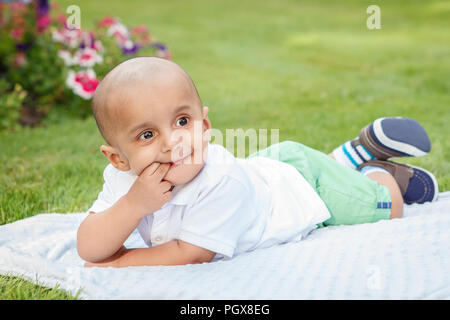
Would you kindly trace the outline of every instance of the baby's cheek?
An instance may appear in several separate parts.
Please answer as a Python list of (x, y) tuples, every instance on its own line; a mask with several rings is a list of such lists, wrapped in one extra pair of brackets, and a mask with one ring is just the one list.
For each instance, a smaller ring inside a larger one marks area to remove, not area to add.
[(152, 162), (146, 161), (142, 161), (134, 164), (136, 165), (134, 167), (132, 163), (131, 166), (135, 173), (140, 173), (136, 175), (139, 175), (148, 167), (154, 163), (157, 163), (154, 161), (150, 161)]

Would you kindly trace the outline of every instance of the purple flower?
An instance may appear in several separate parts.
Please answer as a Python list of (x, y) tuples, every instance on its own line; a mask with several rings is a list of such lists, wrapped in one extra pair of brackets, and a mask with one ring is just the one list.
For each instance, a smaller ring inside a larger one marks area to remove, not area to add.
[(17, 50), (20, 52), (22, 52), (26, 51), (30, 48), (32, 44), (29, 42), (25, 42), (21, 43), (18, 43), (15, 45)]
[(166, 46), (164, 44), (160, 43), (153, 43), (151, 46), (158, 48), (158, 49), (163, 51), (167, 50)]
[(122, 52), (125, 54), (135, 54), (140, 48), (140, 46), (139, 45), (128, 40), (129, 41), (126, 41), (124, 46), (122, 48)]
[(83, 49), (87, 47), (90, 48), (94, 48), (95, 41), (94, 37), (92, 33), (90, 33), (88, 34), (83, 36), (83, 39), (79, 46), (79, 48)]
[(47, 15), (49, 11), (50, 6), (49, 5), (49, 1), (47, 0), (38, 0), (37, 3), (37, 9), (38, 15), (42, 16), (43, 15)]

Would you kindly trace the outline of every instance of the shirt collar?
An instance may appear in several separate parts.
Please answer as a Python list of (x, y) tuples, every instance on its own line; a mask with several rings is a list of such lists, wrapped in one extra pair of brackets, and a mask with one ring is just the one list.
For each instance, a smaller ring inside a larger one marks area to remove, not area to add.
[(199, 184), (198, 182), (200, 174), (200, 171), (195, 178), (187, 183), (182, 185), (178, 185), (173, 188), (172, 193), (172, 197), (165, 205), (169, 204), (178, 205), (189, 205), (193, 203), (197, 198), (197, 192)]

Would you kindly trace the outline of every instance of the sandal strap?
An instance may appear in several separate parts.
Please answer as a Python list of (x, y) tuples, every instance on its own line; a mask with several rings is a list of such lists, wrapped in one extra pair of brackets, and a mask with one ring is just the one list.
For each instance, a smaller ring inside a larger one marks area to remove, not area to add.
[(397, 163), (389, 161), (372, 160), (364, 163), (360, 165), (357, 169), (359, 171), (366, 166), (373, 166), (380, 167), (386, 170), (393, 176), (397, 183), (403, 196), (405, 194), (409, 184), (410, 179), (414, 174), (413, 168), (405, 164)]

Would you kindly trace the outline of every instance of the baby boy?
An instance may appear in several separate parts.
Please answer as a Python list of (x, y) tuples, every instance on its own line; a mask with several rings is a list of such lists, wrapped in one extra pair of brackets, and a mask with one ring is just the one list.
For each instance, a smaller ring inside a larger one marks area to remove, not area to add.
[[(246, 159), (237, 158), (221, 145), (210, 143), (211, 122), (208, 117), (208, 107), (203, 106), (196, 88), (188, 74), (173, 61), (154, 57), (141, 57), (128, 60), (113, 68), (103, 79), (96, 90), (93, 102), (93, 111), (99, 130), (107, 144), (101, 146), (100, 150), (110, 163), (105, 169), (103, 190), (88, 211), (88, 215), (78, 228), (77, 249), (86, 266), (113, 267), (148, 265), (183, 265), (228, 259), (245, 252), (302, 239), (314, 229), (331, 225), (365, 223), (401, 217), (404, 203), (421, 203), (435, 200), (439, 192), (435, 177), (426, 170), (388, 161), (392, 157), (425, 155), (431, 150), (427, 134), (417, 121), (406, 118), (380, 118), (362, 129), (358, 137), (343, 144), (328, 155), (293, 141), (284, 141), (252, 154)], [(148, 248), (125, 248), (124, 243), (136, 227)]]

